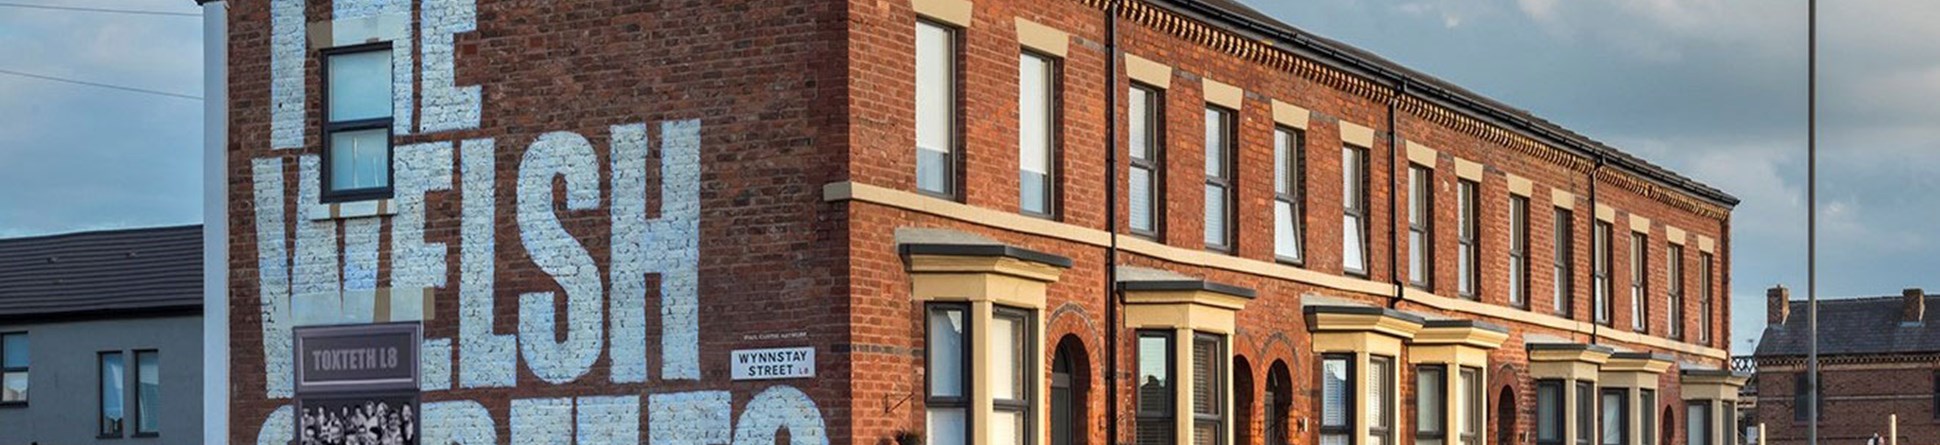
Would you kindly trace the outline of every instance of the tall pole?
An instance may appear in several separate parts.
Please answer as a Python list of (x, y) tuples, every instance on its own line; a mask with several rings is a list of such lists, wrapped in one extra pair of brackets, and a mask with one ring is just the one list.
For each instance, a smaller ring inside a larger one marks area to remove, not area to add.
[(1816, 0), (1808, 0), (1808, 6), (1808, 283), (1807, 287), (1808, 303), (1807, 313), (1809, 338), (1807, 363), (1809, 404), (1807, 409), (1809, 445), (1818, 445), (1819, 408), (1822, 395), (1819, 390), (1818, 329), (1818, 302), (1816, 292), (1816, 77)]

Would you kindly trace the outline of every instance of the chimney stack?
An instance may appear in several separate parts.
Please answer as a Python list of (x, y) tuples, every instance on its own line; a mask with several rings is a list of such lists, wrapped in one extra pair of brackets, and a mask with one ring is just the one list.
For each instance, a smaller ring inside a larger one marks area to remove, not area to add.
[(1784, 325), (1789, 317), (1789, 290), (1781, 285), (1767, 289), (1767, 324), (1773, 326), (1780, 326)]
[(1902, 322), (1905, 323), (1917, 324), (1923, 322), (1925, 305), (1925, 295), (1922, 289), (1916, 288), (1903, 289), (1903, 303)]

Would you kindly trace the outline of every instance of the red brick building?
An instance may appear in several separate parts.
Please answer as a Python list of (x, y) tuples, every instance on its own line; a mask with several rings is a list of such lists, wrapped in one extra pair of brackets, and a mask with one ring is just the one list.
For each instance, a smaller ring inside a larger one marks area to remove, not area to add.
[[(1859, 443), (1877, 435), (1883, 439), (1899, 436), (1896, 443), (1923, 443), (1940, 436), (1940, 360), (1940, 332), (1927, 323), (1926, 309), (1937, 300), (1920, 289), (1905, 289), (1901, 295), (1847, 299), (1821, 299), (1819, 308), (1821, 397), (1818, 438), (1827, 443)], [(1776, 288), (1768, 290), (1768, 325), (1755, 352), (1758, 403), (1754, 423), (1764, 425), (1765, 444), (1803, 444), (1808, 442), (1808, 393), (1807, 347), (1810, 343), (1805, 300), (1790, 300), (1788, 289)]]
[(1723, 443), (1727, 407), (1745, 378), (1726, 372), (1730, 213), (1736, 198), (1518, 110), (1363, 51), (1298, 30), (1230, 0), (939, 0), (698, 2), (533, 2), (454, 0), (283, 0), (208, 3), (219, 85), (210, 102), (223, 139), (211, 143), (211, 220), (229, 223), (211, 242), (218, 259), (211, 333), (228, 364), (215, 434), (237, 444), (294, 440), (290, 331), (299, 326), (399, 322), (422, 325), (422, 440), (432, 443), (536, 443), (1323, 444), (1449, 443), (1662, 445)]

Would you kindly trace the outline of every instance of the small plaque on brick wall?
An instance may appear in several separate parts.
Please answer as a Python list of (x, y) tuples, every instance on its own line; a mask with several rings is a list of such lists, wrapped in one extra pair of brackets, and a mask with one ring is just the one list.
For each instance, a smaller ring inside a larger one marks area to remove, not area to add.
[(783, 348), (740, 350), (731, 351), (732, 380), (761, 380), (811, 378), (815, 376), (815, 355), (813, 347), (800, 347), (796, 348)]

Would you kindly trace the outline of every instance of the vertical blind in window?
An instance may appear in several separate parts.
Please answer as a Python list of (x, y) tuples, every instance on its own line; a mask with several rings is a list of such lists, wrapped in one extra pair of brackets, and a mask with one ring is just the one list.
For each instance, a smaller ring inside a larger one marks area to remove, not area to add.
[(1030, 432), (1029, 401), (1036, 367), (1030, 364), (1035, 348), (1028, 315), (1023, 311), (1000, 308), (993, 314), (987, 339), (989, 355), (986, 371), (990, 377), (993, 413), (990, 426), (983, 429), (990, 434), (991, 444), (1006, 445), (1023, 445)]
[(956, 121), (956, 46), (954, 30), (928, 21), (918, 21), (916, 25), (915, 98), (917, 186), (920, 191), (951, 196), (955, 193), (953, 156)]
[(1555, 212), (1554, 224), (1553, 281), (1553, 305), (1555, 313), (1566, 318), (1573, 318), (1573, 307), (1569, 298), (1573, 288), (1573, 258), (1572, 211), (1558, 207)]
[(1050, 59), (1028, 52), (1020, 54), (1019, 67), (1019, 114), (1020, 208), (1024, 213), (1045, 216), (1052, 215), (1055, 190), (1053, 173), (1054, 133), (1056, 113), (1054, 95), (1055, 65)]
[(1537, 444), (1542, 445), (1561, 445), (1564, 440), (1563, 434), (1565, 423), (1564, 411), (1565, 406), (1564, 387), (1562, 381), (1550, 380), (1538, 381), (1537, 388)]
[(1607, 389), (1602, 394), (1602, 401), (1601, 405), (1602, 413), (1602, 424), (1601, 443), (1605, 445), (1627, 445), (1626, 436), (1628, 430), (1627, 419), (1627, 395), (1623, 390)]
[(1510, 200), (1510, 242), (1509, 273), (1509, 296), (1511, 305), (1527, 309), (1529, 301), (1528, 289), (1529, 271), (1529, 243), (1528, 198), (1520, 196), (1512, 196)]
[(1352, 357), (1347, 355), (1329, 355), (1323, 359), (1321, 370), (1322, 385), (1321, 404), (1321, 445), (1351, 445), (1351, 432), (1353, 425), (1351, 394), (1353, 383)]
[(1393, 374), (1393, 358), (1372, 355), (1369, 360), (1367, 395), (1368, 422), (1369, 428), (1367, 445), (1387, 445), (1393, 443), (1395, 381)]
[(1351, 274), (1365, 275), (1368, 273), (1366, 261), (1366, 217), (1367, 207), (1365, 191), (1366, 180), (1365, 173), (1365, 149), (1344, 145), (1342, 151), (1343, 191), (1343, 268)]
[(1282, 260), (1298, 263), (1304, 260), (1302, 245), (1304, 234), (1301, 208), (1303, 168), (1303, 135), (1296, 131), (1282, 127), (1276, 128), (1274, 149), (1275, 169), (1274, 213), (1275, 217), (1275, 256)]
[(1204, 241), (1208, 248), (1219, 250), (1230, 250), (1232, 241), (1232, 182), (1233, 128), (1232, 112), (1209, 105), (1205, 111), (1205, 212)]
[(1136, 440), (1137, 445), (1173, 445), (1174, 421), (1173, 417), (1174, 410), (1171, 371), (1173, 352), (1170, 332), (1147, 331), (1138, 333), (1137, 357), (1138, 369), (1138, 386)]
[(1432, 203), (1432, 171), (1420, 166), (1411, 165), (1409, 170), (1408, 231), (1409, 277), (1410, 283), (1418, 287), (1427, 288), (1431, 287), (1433, 253), (1431, 222), (1432, 218), (1428, 213)]
[(1194, 339), (1192, 352), (1193, 382), (1192, 390), (1194, 425), (1193, 445), (1220, 445), (1223, 441), (1224, 414), (1222, 398), (1225, 366), (1222, 337), (1209, 334), (1197, 334)]
[(1458, 294), (1472, 300), (1479, 299), (1480, 274), (1479, 269), (1480, 259), (1478, 245), (1479, 218), (1478, 185), (1472, 181), (1463, 180), (1458, 182), (1459, 219), (1458, 284)]
[(1129, 185), (1130, 228), (1135, 233), (1155, 237), (1158, 229), (1158, 218), (1162, 205), (1159, 192), (1158, 161), (1160, 146), (1158, 129), (1162, 126), (1158, 116), (1162, 106), (1157, 90), (1140, 85), (1134, 85), (1129, 92), (1129, 126), (1128, 145), (1130, 162)]
[(927, 372), (929, 380), (928, 386), (926, 431), (930, 445), (961, 445), (967, 442), (968, 434), (966, 361), (968, 350), (965, 305), (932, 305), (928, 312)]

